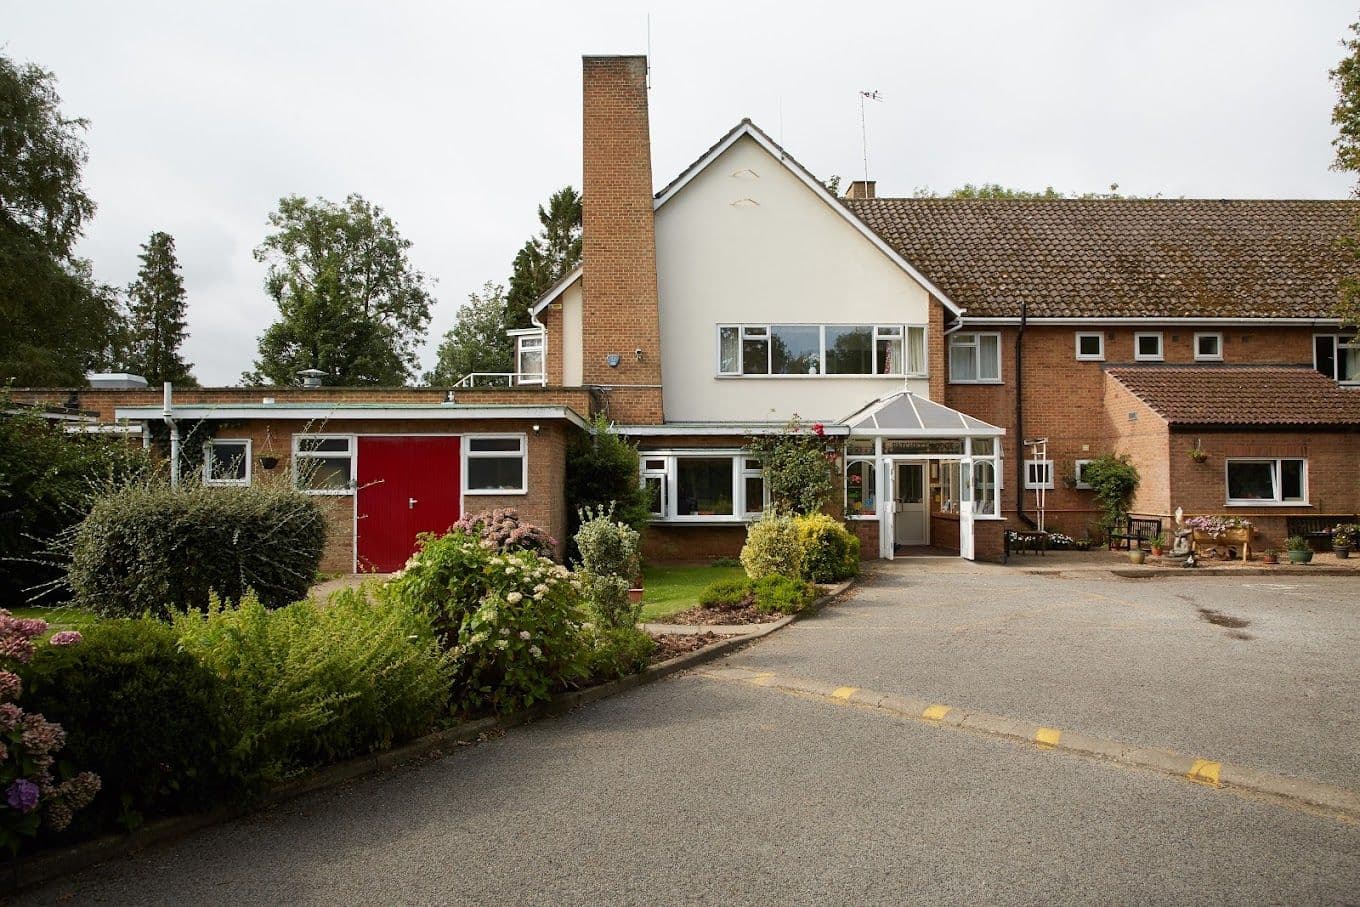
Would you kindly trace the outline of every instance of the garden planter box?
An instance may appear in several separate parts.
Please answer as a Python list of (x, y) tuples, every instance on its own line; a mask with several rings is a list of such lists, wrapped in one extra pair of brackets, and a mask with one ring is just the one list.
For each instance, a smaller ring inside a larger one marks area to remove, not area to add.
[(1193, 530), (1193, 539), (1194, 549), (1197, 554), (1202, 548), (1217, 547), (1236, 547), (1240, 552), (1241, 560), (1245, 561), (1249, 559), (1252, 528), (1235, 528), (1216, 535), (1208, 533), (1198, 529)]

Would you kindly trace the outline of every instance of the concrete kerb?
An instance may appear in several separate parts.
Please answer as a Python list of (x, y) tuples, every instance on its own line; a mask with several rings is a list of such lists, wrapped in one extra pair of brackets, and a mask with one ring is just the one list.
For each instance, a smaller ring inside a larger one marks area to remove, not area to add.
[(1311, 567), (1307, 566), (1243, 567), (1147, 567), (1112, 568), (1108, 571), (1117, 577), (1141, 579), (1175, 576), (1209, 576), (1220, 577), (1243, 576), (1351, 576), (1360, 579), (1360, 571), (1347, 568), (1324, 566)]
[(1264, 772), (1237, 765), (1198, 758), (1163, 749), (1144, 747), (1039, 725), (1023, 720), (929, 703), (922, 700), (861, 689), (853, 689), (826, 682), (799, 679), (741, 668), (726, 668), (704, 673), (719, 679), (747, 682), (791, 693), (879, 709), (907, 719), (946, 726), (1096, 758), (1136, 768), (1158, 772), (1217, 788), (1224, 787), (1300, 804), (1352, 821), (1360, 820), (1360, 792), (1322, 783)]
[(708, 646), (650, 666), (639, 673), (580, 690), (564, 693), (537, 707), (510, 715), (484, 718), (447, 728), (385, 751), (357, 757), (318, 770), (302, 778), (272, 786), (261, 795), (202, 813), (158, 819), (128, 834), (105, 836), (10, 862), (10, 872), (1, 887), (11, 893), (59, 879), (115, 858), (130, 856), (148, 848), (172, 843), (200, 830), (276, 806), (306, 794), (333, 788), (358, 778), (395, 768), (455, 747), (475, 743), (483, 737), (540, 719), (564, 714), (579, 707), (702, 664), (770, 634), (805, 616), (811, 615), (852, 587), (853, 579), (833, 587), (803, 611), (759, 627), (758, 631), (725, 639)]

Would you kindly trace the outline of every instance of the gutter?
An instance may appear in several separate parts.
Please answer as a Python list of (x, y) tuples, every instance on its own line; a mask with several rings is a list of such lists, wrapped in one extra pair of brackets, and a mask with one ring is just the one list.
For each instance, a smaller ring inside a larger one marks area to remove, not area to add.
[(180, 475), (180, 436), (178, 426), (173, 415), (173, 387), (172, 382), (166, 381), (163, 385), (163, 396), (162, 419), (169, 429), (170, 439), (170, 470), (171, 488), (178, 487)]
[(1031, 529), (1037, 529), (1037, 523), (1024, 512), (1024, 489), (1025, 469), (1023, 415), (1023, 340), (1027, 319), (1027, 302), (1022, 300), (1015, 352), (1016, 394), (1015, 414), (1017, 447), (1016, 458), (1016, 484), (1017, 502), (1016, 509), (1017, 517)]

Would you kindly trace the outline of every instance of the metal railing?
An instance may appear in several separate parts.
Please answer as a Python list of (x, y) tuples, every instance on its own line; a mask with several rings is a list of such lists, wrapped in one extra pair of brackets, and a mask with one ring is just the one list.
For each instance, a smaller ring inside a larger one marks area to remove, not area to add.
[(475, 372), (464, 376), (453, 384), (453, 388), (470, 389), (480, 387), (487, 388), (525, 386), (540, 386), (546, 383), (544, 373), (527, 373), (511, 372), (507, 373)]

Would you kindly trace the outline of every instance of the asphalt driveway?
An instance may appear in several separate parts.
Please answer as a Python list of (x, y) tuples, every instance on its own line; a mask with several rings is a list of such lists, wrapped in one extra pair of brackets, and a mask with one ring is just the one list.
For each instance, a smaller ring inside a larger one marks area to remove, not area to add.
[[(1346, 903), (1360, 893), (1360, 824), (1105, 762), (729, 680), (707, 670), (672, 678), (429, 762), (306, 798), (21, 897), (31, 903), (746, 903)], [(845, 601), (717, 664), (878, 689), (1237, 762), (1356, 788), (1357, 710), (1355, 589), (1347, 580), (1293, 580), (1278, 587), (1214, 578), (1145, 581), (1028, 576), (943, 562), (893, 564), (875, 572)]]

